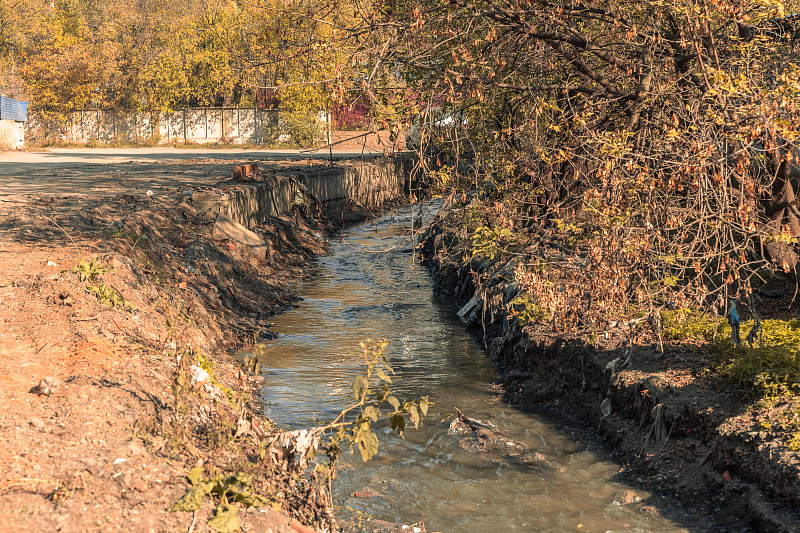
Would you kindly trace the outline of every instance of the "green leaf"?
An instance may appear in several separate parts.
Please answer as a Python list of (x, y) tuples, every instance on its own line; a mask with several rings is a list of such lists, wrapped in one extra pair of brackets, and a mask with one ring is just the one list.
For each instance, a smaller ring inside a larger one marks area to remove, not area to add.
[(368, 418), (371, 418), (372, 420), (377, 422), (378, 418), (379, 412), (374, 406), (370, 405), (371, 406), (367, 406), (364, 410), (364, 416)]
[(242, 503), (249, 506), (260, 508), (270, 504), (269, 500), (257, 494), (246, 491), (234, 491), (234, 501)]
[(376, 368), (376, 372), (379, 378), (388, 383), (392, 383), (391, 379), (382, 369), (378, 368)]
[(526, 305), (533, 303), (529, 294), (525, 294), (522, 296), (520, 296), (514, 299), (512, 302), (513, 305), (523, 305), (528, 306)]
[(204, 468), (200, 466), (196, 466), (189, 471), (187, 478), (191, 485), (197, 485), (200, 481), (204, 472)]
[(361, 453), (363, 461), (366, 462), (377, 453), (378, 447), (378, 440), (376, 435), (373, 431), (366, 429), (360, 432), (357, 437), (357, 442), (359, 450)]
[(221, 533), (230, 533), (240, 529), (241, 523), (237, 516), (238, 510), (235, 506), (228, 504), (220, 504), (216, 510), (215, 517), (208, 522), (208, 526), (216, 530)]
[(395, 431), (402, 435), (405, 429), (405, 420), (401, 414), (396, 414), (391, 417), (391, 428)]
[(263, 442), (259, 444), (258, 449), (258, 455), (260, 460), (264, 460), (266, 456), (267, 450), (267, 445)]
[(418, 428), (420, 420), (420, 416), (419, 411), (416, 405), (412, 404), (408, 408), (409, 415), (411, 420), (414, 424), (415, 428)]
[(208, 481), (206, 482), (201, 482), (196, 485), (186, 494), (168, 508), (168, 512), (189, 512), (198, 510), (201, 506), (204, 500), (213, 490), (218, 484), (214, 481)]
[(367, 388), (368, 384), (367, 379), (363, 376), (354, 376), (353, 381), (352, 389), (355, 399), (360, 402), (363, 399), (364, 393)]
[(228, 477), (225, 481), (226, 485), (235, 487), (230, 490), (236, 490), (237, 487), (242, 487), (246, 490), (254, 490), (254, 487), (251, 475), (247, 473), (243, 472), (239, 472), (234, 475)]
[(386, 400), (391, 404), (395, 411), (398, 411), (400, 408), (400, 403), (398, 399), (394, 396), (389, 396)]

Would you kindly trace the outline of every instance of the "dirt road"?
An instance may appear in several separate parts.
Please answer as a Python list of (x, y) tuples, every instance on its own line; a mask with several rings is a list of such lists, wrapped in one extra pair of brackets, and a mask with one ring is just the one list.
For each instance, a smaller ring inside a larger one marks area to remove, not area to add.
[(106, 196), (129, 192), (144, 192), (148, 190), (158, 193), (184, 186), (209, 186), (230, 175), (233, 165), (245, 162), (257, 162), (263, 167), (278, 164), (305, 163), (309, 160), (340, 160), (379, 154), (378, 150), (367, 148), (358, 152), (347, 150), (306, 152), (297, 150), (185, 149), (165, 147), (141, 148), (51, 149), (46, 152), (0, 152), (0, 196), (28, 195), (57, 196), (72, 194), (89, 194), (93, 196)]

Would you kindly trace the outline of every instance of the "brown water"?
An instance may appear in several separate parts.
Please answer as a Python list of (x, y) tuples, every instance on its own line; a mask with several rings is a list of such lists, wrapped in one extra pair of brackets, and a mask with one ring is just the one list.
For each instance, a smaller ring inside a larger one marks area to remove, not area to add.
[[(387, 352), (398, 375), (394, 390), (399, 398), (411, 399), (428, 394), (433, 402), (423, 428), (407, 430), (404, 441), (382, 426), (379, 455), (365, 464), (358, 455), (344, 457), (336, 487), (340, 518), (352, 517), (355, 509), (374, 518), (407, 524), (423, 522), (427, 531), (464, 532), (528, 531), (533, 532), (657, 532), (706, 531), (698, 519), (637, 487), (615, 478), (620, 468), (608, 451), (587, 438), (585, 429), (546, 412), (524, 412), (498, 401), (488, 387), (497, 376), (480, 345), (463, 330), (452, 303), (436, 300), (427, 270), (413, 262), (407, 234), (412, 222), (407, 208), (370, 223), (353, 228), (331, 243), (331, 254), (319, 259), (312, 278), (302, 289), (303, 300), (292, 310), (275, 318), (277, 339), (259, 345), (266, 382), (262, 395), (266, 414), (285, 428), (300, 429), (334, 418), (351, 398), (352, 377), (361, 370), (357, 364), (358, 342), (366, 338), (390, 340)], [(448, 434), (448, 424), (456, 406), (469, 417), (491, 421), (512, 437), (545, 456), (552, 466), (530, 469), (462, 449), (456, 436)], [(641, 501), (623, 504), (614, 501), (625, 491), (633, 491)], [(351, 495), (368, 487), (381, 495), (371, 498), (356, 498)], [(397, 246), (391, 253), (375, 254), (362, 251), (386, 249)]]

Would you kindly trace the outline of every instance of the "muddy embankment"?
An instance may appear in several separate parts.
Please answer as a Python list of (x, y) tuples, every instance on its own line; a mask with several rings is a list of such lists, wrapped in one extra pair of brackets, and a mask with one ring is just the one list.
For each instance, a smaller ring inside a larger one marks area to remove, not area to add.
[(330, 528), (332, 522), (330, 492), (323, 472), (305, 473), (292, 435), (275, 438), (281, 431), (262, 415), (260, 378), (254, 360), (239, 361), (232, 355), (237, 348), (269, 336), (270, 317), (295, 302), (294, 291), (315, 256), (326, 251), (326, 236), (346, 224), (359, 221), (402, 194), (406, 170), (401, 160), (342, 162), (337, 169), (320, 162), (261, 165), (260, 172), (241, 172), (231, 180), (231, 162), (197, 161), (164, 163), (165, 172), (209, 172), (227, 177), (212, 187), (181, 186), (162, 194), (124, 189), (102, 197), (85, 194), (5, 197), (0, 205), (0, 446), (0, 531), (190, 531), (231, 530), (288, 532)]
[(663, 355), (654, 341), (643, 342), (628, 325), (611, 323), (606, 331), (559, 334), (545, 326), (521, 327), (510, 314), (518, 290), (514, 278), (514, 261), (464, 260), (469, 235), (442, 222), (442, 218), (421, 236), (424, 253), (439, 293), (455, 299), (467, 326), (483, 338), (492, 359), (501, 370), (507, 400), (521, 406), (548, 406), (583, 422), (615, 451), (621, 463), (620, 477), (676, 499), (709, 518), (713, 531), (739, 530), (746, 523), (758, 532), (800, 532), (800, 456), (783, 442), (772, 440), (748, 411), (741, 390), (705, 372), (709, 356), (707, 346), (690, 343), (666, 342)]

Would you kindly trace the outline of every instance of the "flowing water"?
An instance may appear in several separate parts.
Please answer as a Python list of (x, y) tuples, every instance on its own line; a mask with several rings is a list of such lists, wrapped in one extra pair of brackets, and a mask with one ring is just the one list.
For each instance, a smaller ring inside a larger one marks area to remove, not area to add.
[[(371, 222), (350, 229), (331, 242), (330, 254), (319, 259), (296, 307), (274, 319), (278, 338), (258, 345), (266, 383), (261, 396), (268, 416), (287, 429), (301, 429), (331, 420), (352, 400), (352, 379), (361, 372), (358, 343), (367, 338), (389, 340), (387, 353), (397, 374), (393, 390), (400, 401), (428, 395), (433, 404), (421, 429), (408, 428), (402, 440), (383, 424), (378, 427), (380, 447), (377, 457), (364, 464), (358, 453), (342, 457), (335, 491), (340, 519), (357, 516), (358, 510), (376, 519), (408, 524), (423, 523), (426, 531), (459, 532), (531, 531), (656, 532), (705, 531), (694, 518), (644, 491), (614, 478), (620, 469), (606, 449), (591, 441), (583, 428), (546, 412), (524, 412), (500, 402), (489, 388), (497, 376), (479, 341), (466, 334), (451, 302), (439, 301), (433, 294), (432, 282), (424, 268), (413, 262), (408, 234), (413, 222), (408, 207)], [(525, 468), (500, 458), (461, 449), (459, 436), (448, 434), (449, 420), (458, 406), (468, 417), (494, 422), (509, 437), (525, 444), (548, 459), (548, 466)], [(629, 503), (614, 502), (629, 490), (642, 501)], [(378, 494), (370, 498), (358, 498), (368, 489)]]

